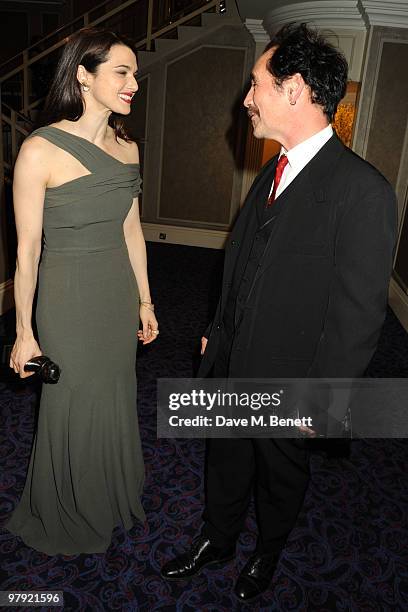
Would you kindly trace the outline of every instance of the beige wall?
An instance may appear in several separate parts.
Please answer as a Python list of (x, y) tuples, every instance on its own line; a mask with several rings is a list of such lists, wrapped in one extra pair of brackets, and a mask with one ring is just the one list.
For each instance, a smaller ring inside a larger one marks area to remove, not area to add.
[(381, 171), (396, 189), (403, 149), (408, 116), (408, 79), (400, 77), (407, 73), (408, 59), (408, 45), (400, 42), (390, 42), (384, 41), (382, 47), (378, 70), (376, 88), (366, 152), (366, 159)]
[(231, 219), (231, 203), (235, 168), (234, 153), (234, 142), (229, 142), (228, 130), (232, 131), (231, 140), (235, 137), (237, 128), (233, 111), (234, 98), (241, 92), (243, 68), (245, 61), (245, 50), (204, 46), (167, 66), (165, 110), (163, 133), (160, 200), (158, 218), (167, 221), (191, 221), (196, 224), (207, 223), (228, 229)]
[(182, 46), (174, 40), (174, 51), (160, 55), (144, 69), (141, 61), (141, 81), (146, 82), (146, 111), (136, 98), (132, 112), (139, 115), (137, 120), (129, 119), (134, 123), (139, 122), (139, 134), (143, 133), (143, 120), (145, 142), (143, 176), (143, 218), (144, 223), (196, 229), (228, 230), (241, 203), (244, 145), (247, 125), (246, 116), (242, 103), (249, 73), (252, 67), (254, 43), (243, 23), (215, 28), (201, 29), (201, 36)]
[(408, 328), (408, 213), (407, 204), (408, 182), (408, 82), (405, 77), (408, 63), (408, 29), (376, 26), (372, 28), (366, 57), (364, 77), (360, 99), (359, 114), (355, 132), (354, 149), (382, 172), (394, 187), (398, 200), (399, 226), (399, 235), (390, 295), (391, 305), (403, 324)]

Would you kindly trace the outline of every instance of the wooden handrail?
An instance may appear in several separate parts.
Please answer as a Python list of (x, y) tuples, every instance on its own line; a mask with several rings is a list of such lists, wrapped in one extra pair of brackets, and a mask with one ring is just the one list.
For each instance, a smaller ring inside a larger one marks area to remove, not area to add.
[[(85, 25), (90, 26), (97, 25), (122, 11), (141, 0), (126, 0), (118, 6), (92, 21), (88, 18), (96, 10), (107, 4), (108, 0), (106, 0), (100, 4), (46, 37), (34, 45), (26, 49), (12, 59), (22, 55), (23, 61), (21, 65), (0, 77), (0, 189), (5, 176), (5, 170), (12, 171), (12, 166), (3, 156), (3, 124), (8, 124), (11, 134), (11, 159), (14, 161), (18, 151), (17, 134), (28, 135), (28, 130), (19, 124), (18, 120), (32, 125), (32, 121), (27, 117), (29, 111), (39, 105), (41, 98), (30, 103), (30, 85), (28, 68), (33, 64), (65, 44), (66, 37), (55, 43), (45, 50), (30, 58), (29, 51), (37, 45), (79, 22), (79, 29)], [(217, 13), (221, 12), (221, 6), (225, 4), (225, 0), (210, 0), (198, 8), (177, 19), (172, 23), (153, 32), (153, 0), (148, 0), (148, 12), (146, 37), (135, 44), (135, 48), (145, 47), (150, 51), (152, 41), (160, 37), (197, 16), (214, 8)], [(22, 83), (23, 87), (21, 95), (22, 101), (22, 111), (16, 111), (1, 101), (1, 84), (20, 72), (24, 73)], [(2, 109), (6, 110), (5, 114)]]
[[(81, 20), (83, 22), (78, 29), (80, 29), (86, 25), (89, 26), (97, 25), (102, 22), (119, 13), (130, 6), (140, 1), (141, 0), (126, 0), (117, 7), (109, 11), (100, 17), (91, 21), (89, 21), (89, 14), (96, 10), (96, 8), (103, 6), (109, 2), (109, 0), (102, 3), (96, 7), (67, 24), (46, 38), (49, 38), (68, 28)], [(23, 55), (23, 63), (11, 71), (0, 77), (0, 84), (16, 74), (17, 74), (32, 64), (48, 55), (52, 52), (65, 44), (67, 38), (64, 38), (59, 41), (50, 46), (50, 47), (31, 58), (28, 58), (28, 49), (38, 46), (39, 42), (15, 56)], [(88, 22), (85, 24), (84, 20), (88, 16)], [(149, 0), (149, 4), (153, 4), (153, 0)], [(9, 60), (8, 63), (13, 60)]]
[[(33, 49), (38, 46), (42, 45), (48, 40), (53, 37), (58, 36), (58, 34), (71, 27), (78, 21), (83, 20), (85, 26), (89, 26), (89, 14), (100, 9), (103, 6), (111, 2), (111, 0), (105, 0), (85, 13), (75, 18), (69, 22), (64, 24), (55, 30), (43, 37), (35, 43), (29, 46), (25, 49), (28, 53)], [(20, 52), (8, 59), (1, 63), (0, 64), (0, 73), (3, 72), (3, 68), (18, 58), (24, 51), (20, 51)]]
[[(22, 103), (22, 112), (27, 115), (29, 110), (38, 106), (39, 100), (29, 103), (29, 77), (28, 68), (33, 64), (42, 59), (65, 44), (66, 38), (55, 43), (45, 50), (30, 58), (27, 48), (22, 54), (23, 58), (23, 63), (8, 73), (0, 77), (0, 88), (2, 83), (19, 73), (23, 72)], [(155, 32), (152, 31), (153, 0), (149, 0), (148, 9), (148, 16), (146, 37), (135, 44), (135, 48), (146, 47), (150, 51), (152, 41), (175, 29), (179, 26), (197, 16), (214, 8), (218, 13), (223, 0), (210, 0), (200, 7)], [(126, 1), (93, 21), (88, 21), (87, 25), (91, 26), (99, 24), (141, 0), (124, 0)], [(80, 19), (85, 20), (86, 17), (96, 9), (94, 8), (61, 29), (57, 32), (75, 23)], [(101, 7), (105, 5), (106, 1), (97, 6)]]
[[(38, 47), (51, 38), (60, 35), (78, 22), (82, 21), (78, 28), (95, 26), (102, 22), (119, 13), (133, 4), (141, 1), (139, 0), (126, 0), (100, 17), (90, 21), (90, 15), (105, 5), (110, 3), (110, 0), (105, 0), (95, 7), (49, 34), (13, 57), (0, 64), (0, 84), (24, 69), (25, 66), (29, 66), (65, 44), (66, 37), (55, 43), (45, 50), (29, 58), (29, 52), (36, 47)], [(177, 27), (181, 22), (214, 8), (218, 14), (223, 0), (211, 0), (197, 9), (177, 20), (168, 26), (161, 28), (153, 36), (152, 26), (153, 4), (154, 0), (148, 0), (148, 10), (147, 33), (146, 38), (135, 47), (143, 46), (148, 41), (158, 37), (172, 28)], [(18, 66), (5, 74), (1, 75), (2, 70), (9, 64), (16, 60), (19, 56), (23, 56), (23, 62)]]
[[(6, 110), (10, 115), (10, 117), (12, 112), (16, 113), (16, 118), (19, 118), (25, 122), (30, 124), (33, 125), (33, 121), (27, 116), (20, 112), (13, 109), (7, 104), (4, 102), (2, 102), (2, 108)], [(3, 120), (6, 120), (5, 116), (3, 111)]]

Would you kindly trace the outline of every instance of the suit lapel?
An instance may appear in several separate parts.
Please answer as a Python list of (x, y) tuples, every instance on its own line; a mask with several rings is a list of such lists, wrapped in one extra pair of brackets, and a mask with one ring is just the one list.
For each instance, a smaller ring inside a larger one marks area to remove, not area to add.
[(275, 156), (272, 160), (266, 171), (263, 175), (257, 186), (257, 188), (253, 195), (255, 202), (254, 201), (257, 215), (258, 225), (262, 225), (265, 221), (265, 208), (270, 191), (271, 186), (274, 178), (276, 166), (278, 160), (278, 156)]
[(303, 206), (311, 206), (324, 203), (327, 199), (331, 176), (337, 165), (338, 159), (346, 149), (335, 133), (330, 139), (319, 151), (275, 201), (271, 210), (275, 217), (279, 215), (269, 236), (267, 244), (261, 261), (262, 265), (258, 269), (255, 281), (263, 274), (273, 262), (269, 256), (271, 251), (273, 236), (278, 225), (284, 222), (291, 208)]
[[(221, 312), (222, 312), (232, 279), (241, 245), (245, 235), (254, 233), (259, 225), (258, 212), (258, 204), (262, 199), (262, 194), (270, 183), (274, 174), (278, 157), (274, 156), (263, 168), (253, 182), (248, 193), (241, 211), (239, 214), (229, 238), (226, 244), (225, 253), (223, 287), (221, 295)], [(256, 208), (256, 214), (253, 213)]]
[[(284, 222), (289, 207), (318, 204), (323, 204), (327, 198), (328, 182), (340, 156), (344, 152), (345, 148), (335, 133), (330, 139), (281, 194), (272, 205), (270, 218), (265, 217), (265, 199), (262, 195), (266, 192), (269, 196), (268, 185), (270, 186), (275, 172), (278, 156), (271, 159), (264, 167), (253, 183), (227, 244), (225, 256), (225, 264), (221, 305), (223, 309), (237, 259), (239, 248), (245, 234), (255, 232), (257, 228), (274, 220), (265, 250), (253, 284), (268, 268), (272, 262), (270, 256), (272, 240), (278, 225)], [(257, 214), (253, 215), (255, 208)]]

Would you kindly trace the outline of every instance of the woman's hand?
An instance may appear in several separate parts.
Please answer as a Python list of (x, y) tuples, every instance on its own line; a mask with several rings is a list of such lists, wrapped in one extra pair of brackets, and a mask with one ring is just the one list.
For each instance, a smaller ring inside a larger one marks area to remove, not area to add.
[(150, 343), (156, 339), (159, 333), (158, 323), (153, 310), (152, 305), (148, 305), (141, 303), (140, 306), (140, 310), (139, 314), (142, 325), (142, 329), (137, 332), (139, 340), (143, 342), (143, 345)]
[(41, 350), (33, 335), (25, 338), (17, 337), (12, 350), (10, 358), (9, 366), (13, 369), (15, 373), (19, 374), (21, 378), (25, 378), (34, 374), (34, 372), (24, 372), (24, 365), (32, 358), (42, 355)]

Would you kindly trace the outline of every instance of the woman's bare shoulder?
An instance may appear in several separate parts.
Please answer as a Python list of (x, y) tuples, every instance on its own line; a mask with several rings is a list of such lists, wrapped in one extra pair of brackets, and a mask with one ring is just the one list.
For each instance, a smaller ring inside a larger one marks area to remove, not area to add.
[(124, 139), (118, 138), (118, 141), (125, 153), (128, 163), (139, 163), (139, 151), (137, 143), (134, 141), (125, 141)]
[(19, 179), (25, 181), (30, 177), (30, 179), (38, 179), (42, 184), (46, 184), (49, 178), (51, 169), (55, 159), (55, 146), (51, 143), (40, 136), (41, 135), (34, 134), (23, 142), (20, 148), (18, 156), (16, 161), (14, 173), (14, 182), (18, 183)]
[(47, 162), (52, 155), (55, 148), (55, 146), (39, 134), (34, 134), (25, 140), (21, 146), (18, 157), (21, 162), (23, 160), (29, 163), (35, 163), (44, 161)]

